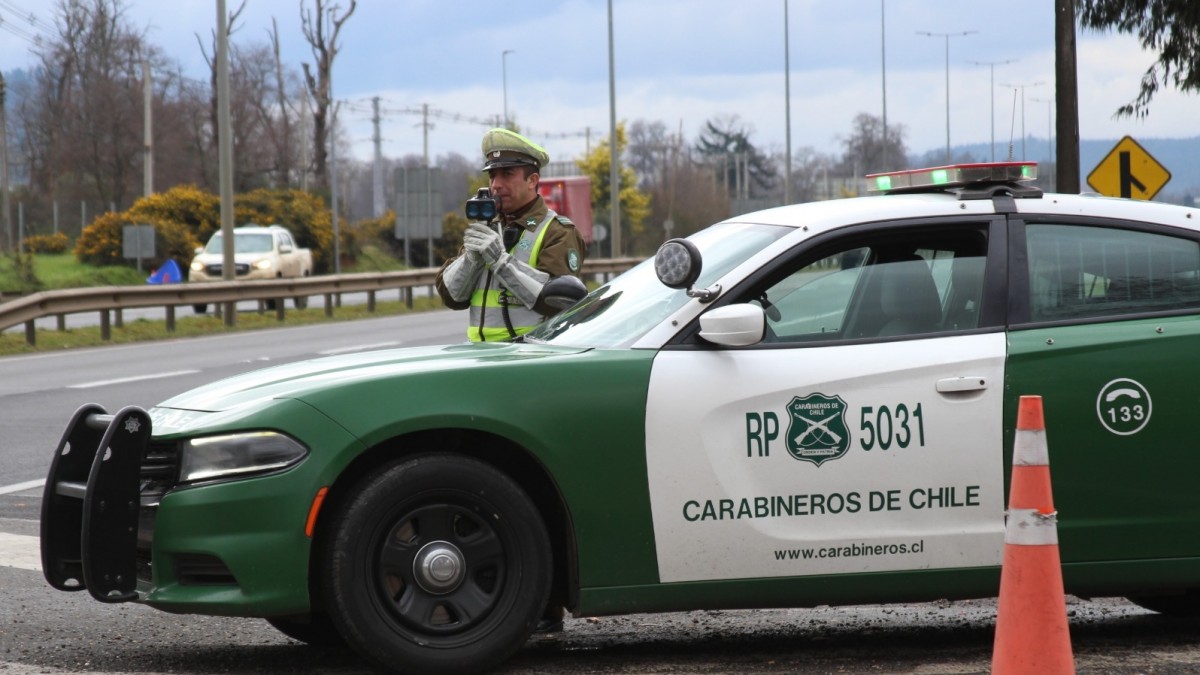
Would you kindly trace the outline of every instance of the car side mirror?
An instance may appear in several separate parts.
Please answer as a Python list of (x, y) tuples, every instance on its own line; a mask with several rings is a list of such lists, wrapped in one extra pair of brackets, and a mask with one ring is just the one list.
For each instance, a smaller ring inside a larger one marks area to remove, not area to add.
[(538, 304), (544, 304), (557, 310), (562, 310), (571, 307), (588, 294), (588, 290), (582, 281), (573, 275), (562, 275), (551, 279), (544, 285), (538, 299)]
[(757, 305), (748, 303), (740, 303), (716, 308), (700, 316), (700, 337), (712, 343), (724, 346), (748, 346), (760, 343), (765, 335), (766, 318), (763, 309)]

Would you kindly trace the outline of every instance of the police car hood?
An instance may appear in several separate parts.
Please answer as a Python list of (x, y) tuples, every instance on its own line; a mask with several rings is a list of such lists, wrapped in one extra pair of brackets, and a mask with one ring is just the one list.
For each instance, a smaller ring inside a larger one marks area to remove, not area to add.
[(206, 412), (224, 412), (242, 408), (256, 408), (272, 400), (295, 399), (311, 403), (333, 396), (353, 397), (356, 389), (376, 391), (381, 384), (399, 394), (408, 392), (411, 386), (425, 387), (431, 382), (474, 382), (486, 388), (488, 381), (502, 382), (504, 373), (529, 362), (560, 358), (588, 350), (540, 344), (479, 343), (447, 346), (408, 348), (341, 355), (281, 365), (228, 378), (191, 390), (160, 403), (156, 408)]

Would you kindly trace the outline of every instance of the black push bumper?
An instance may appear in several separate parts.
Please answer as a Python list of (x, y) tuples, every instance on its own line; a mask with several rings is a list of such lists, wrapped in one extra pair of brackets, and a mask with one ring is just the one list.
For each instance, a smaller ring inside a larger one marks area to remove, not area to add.
[(76, 411), (57, 448), (45, 486), (41, 517), (41, 552), (44, 575), (51, 586), (64, 591), (87, 590), (97, 600), (110, 603), (137, 600), (137, 544), (140, 498), (140, 469), (151, 437), (151, 420), (142, 408), (129, 406), (110, 416), (100, 405), (88, 404)]

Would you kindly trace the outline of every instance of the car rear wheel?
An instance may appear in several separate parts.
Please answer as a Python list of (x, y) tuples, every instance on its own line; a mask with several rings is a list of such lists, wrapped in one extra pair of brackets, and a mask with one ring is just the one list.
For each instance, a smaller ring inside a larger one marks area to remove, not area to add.
[(1195, 617), (1200, 616), (1200, 591), (1190, 590), (1179, 594), (1144, 596), (1133, 596), (1126, 598), (1131, 602), (1143, 608), (1166, 615), (1180, 617)]
[(307, 308), (309, 300), (308, 296), (297, 296), (293, 299), (294, 307), (297, 309), (303, 309)]
[(431, 454), (387, 466), (353, 488), (352, 496), (332, 515), (332, 530), (323, 552), (324, 586), (329, 613), (348, 643), (362, 655), (384, 668), (423, 673), (478, 671), (494, 666), (517, 650), (532, 632), (547, 601), (552, 573), (551, 555), (545, 526), (531, 500), (515, 482), (492, 467), (472, 458)]
[(203, 314), (207, 312), (207, 304), (194, 304), (193, 307), (194, 313), (199, 314)]

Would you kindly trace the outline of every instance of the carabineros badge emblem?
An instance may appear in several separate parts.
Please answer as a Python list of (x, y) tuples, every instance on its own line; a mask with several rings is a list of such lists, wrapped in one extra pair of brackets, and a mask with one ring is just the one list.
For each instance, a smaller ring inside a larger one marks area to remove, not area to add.
[(786, 440), (789, 453), (798, 460), (809, 461), (819, 466), (824, 462), (842, 457), (850, 447), (850, 432), (845, 420), (846, 402), (839, 396), (828, 396), (818, 393), (803, 397), (794, 397), (787, 407), (790, 417)]

